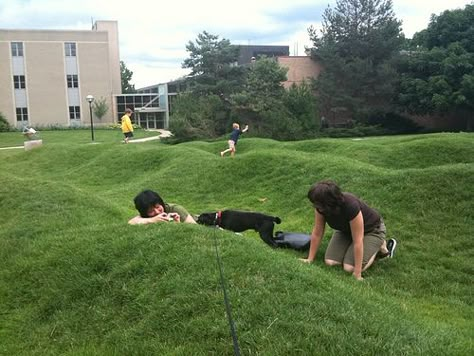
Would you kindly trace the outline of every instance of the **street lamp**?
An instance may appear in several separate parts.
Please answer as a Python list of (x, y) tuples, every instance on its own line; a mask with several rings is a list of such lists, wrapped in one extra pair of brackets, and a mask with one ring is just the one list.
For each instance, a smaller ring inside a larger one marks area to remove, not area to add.
[(92, 104), (94, 100), (94, 97), (91, 95), (87, 95), (86, 98), (89, 104), (90, 113), (91, 129), (91, 134), (92, 140), (94, 143), (94, 129), (93, 125), (92, 108)]

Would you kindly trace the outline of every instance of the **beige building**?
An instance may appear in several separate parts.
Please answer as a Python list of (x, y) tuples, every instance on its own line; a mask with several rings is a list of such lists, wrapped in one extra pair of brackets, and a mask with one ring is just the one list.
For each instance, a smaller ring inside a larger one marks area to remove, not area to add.
[(278, 56), (277, 59), (280, 66), (288, 68), (287, 77), (287, 81), (283, 82), (283, 86), (287, 89), (294, 84), (299, 85), (304, 81), (308, 81), (312, 78), (317, 78), (321, 72), (321, 68), (320, 64), (313, 60), (308, 56)]
[(96, 99), (106, 99), (109, 110), (100, 121), (95, 118), (93, 123), (106, 123), (113, 122), (117, 115), (113, 96), (121, 94), (120, 60), (118, 42), (118, 26), (116, 21), (97, 21), (91, 30), (12, 30), (0, 29), (0, 110), (11, 125), (21, 129), (25, 126), (44, 127), (53, 125), (66, 126), (90, 125), (90, 111), (86, 96), (91, 95)]

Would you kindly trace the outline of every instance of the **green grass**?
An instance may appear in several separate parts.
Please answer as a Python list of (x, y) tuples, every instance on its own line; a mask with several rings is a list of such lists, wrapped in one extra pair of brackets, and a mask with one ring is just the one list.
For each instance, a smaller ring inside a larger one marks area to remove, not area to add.
[[(172, 146), (156, 142), (122, 145), (120, 132), (101, 130), (95, 135), (101, 144), (92, 145), (87, 131), (42, 131), (43, 147), (33, 150), (0, 150), (0, 207), (2, 214), (0, 241), (0, 355), (231, 355), (233, 350), (213, 244), (217, 238), (241, 352), (245, 355), (469, 355), (473, 349), (474, 311), (473, 306), (474, 138), (472, 134), (441, 134), (371, 138), (362, 140), (334, 139), (282, 142), (253, 138), (241, 139), (236, 158), (221, 158), (218, 154), (227, 142), (193, 142)], [(338, 182), (346, 190), (360, 196), (383, 214), (390, 235), (400, 241), (395, 259), (380, 261), (364, 274), (365, 280), (360, 283), (339, 269), (326, 267), (322, 261), (330, 233), (329, 228), (314, 265), (306, 265), (297, 260), (306, 254), (288, 250), (273, 250), (265, 245), (253, 231), (243, 235), (185, 224), (157, 224), (145, 226), (127, 226), (127, 220), (135, 215), (132, 199), (143, 188), (157, 189), (167, 201), (180, 203), (193, 213), (229, 208), (260, 211), (280, 216), (283, 221), (276, 229), (310, 233), (314, 216), (305, 194), (312, 182), (329, 178)], [(0, 146), (16, 145), (19, 133), (0, 133)]]
[[(75, 130), (63, 130), (39, 131), (35, 137), (37, 139), (42, 139), (44, 144), (68, 143), (71, 144), (86, 144), (92, 142), (92, 134), (90, 129), (77, 129)], [(96, 128), (94, 131), (94, 142), (99, 143), (116, 143), (122, 141), (124, 137), (120, 129), (106, 129)], [(25, 138), (21, 132), (10, 132), (8, 133), (0, 133), (0, 148), (20, 146), (24, 145)], [(157, 136), (159, 133), (153, 131), (139, 130), (134, 130), (134, 137), (135, 139), (153, 136)]]

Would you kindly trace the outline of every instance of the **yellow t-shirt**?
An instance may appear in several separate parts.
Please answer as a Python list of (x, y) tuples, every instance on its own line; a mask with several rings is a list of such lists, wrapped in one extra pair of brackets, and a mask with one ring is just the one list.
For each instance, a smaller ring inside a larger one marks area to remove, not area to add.
[(125, 114), (121, 119), (121, 128), (123, 133), (132, 132), (133, 132), (133, 127), (129, 116)]

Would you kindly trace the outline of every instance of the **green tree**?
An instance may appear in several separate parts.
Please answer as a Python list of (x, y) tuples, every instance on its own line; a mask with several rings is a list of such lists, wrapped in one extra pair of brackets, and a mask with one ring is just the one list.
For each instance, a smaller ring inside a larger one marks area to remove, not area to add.
[(94, 115), (100, 120), (103, 118), (108, 111), (109, 109), (109, 105), (108, 107), (107, 100), (103, 97), (100, 98), (94, 101), (93, 105)]
[(319, 130), (320, 124), (317, 103), (310, 84), (305, 82), (299, 85), (293, 84), (286, 93), (285, 98), (285, 105), (289, 111), (301, 125), (305, 136), (312, 137)]
[(220, 116), (224, 110), (223, 103), (219, 96), (213, 95), (200, 96), (190, 93), (185, 93), (179, 94), (176, 100), (173, 104), (173, 111), (170, 122), (170, 130), (173, 132), (174, 138), (167, 141), (181, 142), (196, 139), (207, 139), (219, 136), (219, 122), (223, 120)]
[(436, 113), (444, 115), (447, 119), (454, 116), (464, 118), (467, 131), (473, 129), (474, 95), (474, 26), (474, 5), (468, 5), (463, 9), (445, 11), (439, 16), (432, 15), (428, 28), (414, 35), (418, 49), (404, 56), (400, 64), (401, 78), (399, 100), (399, 104), (410, 112), (420, 114), (431, 114)]
[(286, 106), (285, 102), (287, 94), (281, 83), (286, 80), (287, 69), (280, 66), (274, 59), (263, 57), (257, 59), (248, 69), (247, 79), (244, 87), (242, 91), (233, 95), (231, 99), (233, 115), (240, 122), (251, 125), (251, 132), (262, 137), (269, 137), (277, 139), (294, 139), (301, 137), (302, 129), (302, 125), (291, 113)]
[(310, 27), (308, 31), (313, 44), (311, 51), (313, 58), (321, 63), (324, 69), (315, 83), (321, 104), (322, 111), (326, 114), (332, 110), (343, 108), (355, 119), (366, 117), (369, 112), (375, 110), (388, 110), (395, 95), (397, 80), (397, 73), (393, 62), (397, 55), (400, 48), (404, 42), (404, 38), (400, 28), (401, 24), (395, 17), (391, 0), (338, 0), (334, 9), (328, 7), (323, 14), (323, 23), (320, 37), (314, 28)]
[(199, 34), (195, 42), (189, 41), (185, 48), (189, 53), (189, 58), (185, 59), (182, 65), (183, 68), (190, 68), (191, 72), (188, 78), (192, 92), (203, 95), (212, 94), (219, 95), (225, 98), (231, 93), (239, 89), (243, 82), (244, 78), (244, 72), (243, 68), (235, 65), (238, 59), (239, 51), (239, 47), (231, 45), (230, 41), (226, 39), (219, 40), (219, 36), (213, 35), (205, 31)]
[(122, 61), (120, 61), (121, 82), (121, 85), (122, 93), (127, 94), (135, 93), (136, 92), (135, 85), (131, 84), (133, 73), (132, 71), (127, 68), (126, 64)]

